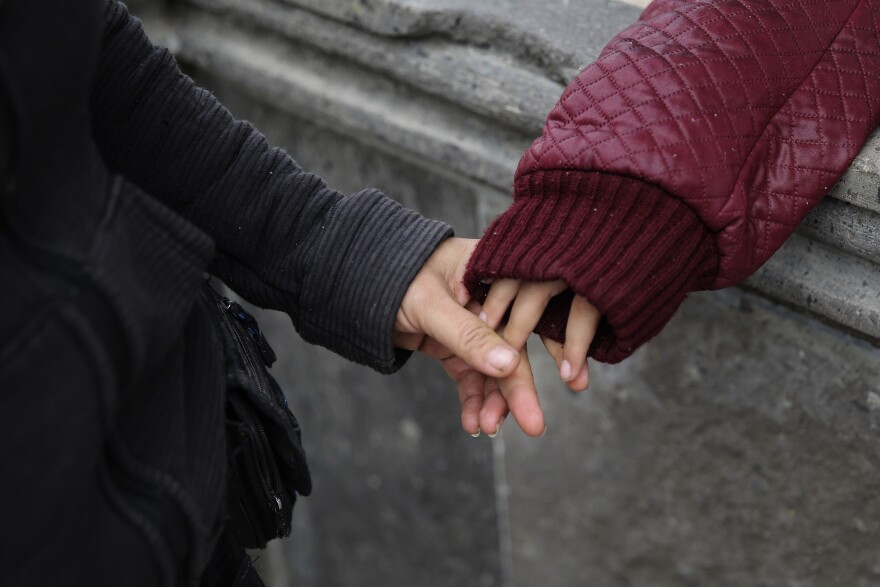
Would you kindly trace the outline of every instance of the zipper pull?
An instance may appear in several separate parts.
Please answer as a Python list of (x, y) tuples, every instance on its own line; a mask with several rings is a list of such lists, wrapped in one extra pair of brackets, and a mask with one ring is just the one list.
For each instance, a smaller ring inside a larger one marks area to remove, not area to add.
[(223, 302), (227, 311), (243, 325), (254, 341), (266, 367), (271, 367), (276, 360), (277, 356), (262, 332), (255, 318), (242, 308), (242, 306), (224, 297)]
[(272, 497), (274, 497), (276, 509), (275, 510), (276, 533), (277, 537), (284, 537), (289, 536), (291, 529), (283, 514), (283, 503), (281, 497), (274, 493), (271, 493)]
[(271, 368), (277, 357), (274, 351), (261, 331), (257, 327), (256, 334), (251, 333), (254, 336), (256, 344), (266, 366)]

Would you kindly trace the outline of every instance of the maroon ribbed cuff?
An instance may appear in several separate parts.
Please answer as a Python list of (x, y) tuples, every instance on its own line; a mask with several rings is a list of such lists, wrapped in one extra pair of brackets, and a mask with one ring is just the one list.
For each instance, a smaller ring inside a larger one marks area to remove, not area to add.
[[(708, 287), (715, 275), (718, 261), (714, 238), (690, 208), (661, 189), (631, 178), (603, 173), (556, 170), (532, 173), (516, 179), (514, 205), (490, 225), (471, 259), (464, 282), (473, 295), (486, 295), (484, 280), (508, 277), (534, 281), (563, 280), (602, 312), (603, 318), (589, 355), (602, 362), (615, 363), (627, 358), (639, 347), (661, 331), (689, 292)], [(572, 294), (555, 297), (535, 331), (563, 343)]]

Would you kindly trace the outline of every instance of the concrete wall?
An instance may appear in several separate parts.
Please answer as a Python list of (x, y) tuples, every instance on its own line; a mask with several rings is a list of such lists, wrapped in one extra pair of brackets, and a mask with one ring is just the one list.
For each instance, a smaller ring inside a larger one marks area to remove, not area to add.
[[(575, 398), (559, 384), (553, 366), (534, 346), (535, 364), (549, 431), (542, 439), (528, 439), (511, 424), (496, 439), (472, 438), (460, 430), (455, 390), (435, 364), (415, 358), (399, 375), (382, 377), (301, 342), (284, 316), (265, 312), (266, 330), (281, 358), (276, 368), (302, 424), (314, 474), (315, 494), (297, 505), (294, 536), (264, 551), (260, 563), (271, 586), (407, 585), (564, 586), (864, 586), (880, 584), (880, 438), (880, 355), (875, 345), (880, 334), (880, 255), (876, 227), (880, 140), (869, 144), (841, 184), (787, 245), (744, 288), (692, 296), (662, 335), (620, 366), (594, 365), (591, 392)], [(171, 5), (142, 0), (138, 5), (153, 36), (173, 48), (196, 79), (214, 91), (238, 116), (250, 119), (306, 166), (347, 192), (374, 185), (422, 213), (450, 221), (461, 235), (475, 236), (506, 205), (514, 166), (569, 77), (594, 56), (605, 41), (639, 13), (637, 8), (611, 0), (571, 0), (562, 2), (430, 0), (191, 0)]]

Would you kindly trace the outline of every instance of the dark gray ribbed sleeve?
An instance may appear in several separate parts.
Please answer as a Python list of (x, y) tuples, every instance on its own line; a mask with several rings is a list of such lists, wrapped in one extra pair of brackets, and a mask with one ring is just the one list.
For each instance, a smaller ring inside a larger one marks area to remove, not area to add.
[(236, 120), (212, 95), (181, 73), (169, 51), (152, 46), (139, 23), (117, 0), (106, 0), (104, 35), (96, 82), (91, 102), (94, 134), (108, 165), (189, 219), (215, 239), (218, 252), (211, 269), (232, 288), (254, 304), (287, 312), (305, 340), (328, 347), (350, 359), (388, 373), (400, 367), (408, 354), (396, 350), (390, 338), (395, 316), (410, 281), (440, 242), (451, 234), (451, 228), (406, 209), (374, 189), (347, 196), (327, 187), (319, 177), (303, 171), (285, 151), (268, 146), (266, 139), (249, 123)]

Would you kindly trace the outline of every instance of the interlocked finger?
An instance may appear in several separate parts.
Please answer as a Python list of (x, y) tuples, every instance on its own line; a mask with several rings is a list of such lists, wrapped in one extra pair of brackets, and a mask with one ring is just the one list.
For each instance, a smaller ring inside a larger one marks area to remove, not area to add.
[(493, 438), (497, 435), (509, 411), (509, 407), (502, 393), (497, 379), (493, 378), (487, 378), (485, 387), (483, 407), (479, 415), (480, 424), (480, 428)]
[(521, 281), (514, 279), (500, 279), (492, 284), (486, 299), (483, 304), (483, 308), (481, 313), (480, 318), (487, 322), (492, 329), (498, 329), (502, 320), (519, 292)]
[(586, 358), (590, 346), (595, 336), (601, 317), (599, 311), (582, 296), (577, 295), (573, 298), (566, 330), (566, 340), (563, 349), (562, 361), (559, 365), (560, 375), (573, 391), (582, 391), (587, 388), (589, 381), (588, 367)]
[(558, 368), (559, 368), (563, 359), (563, 345), (560, 343), (546, 336), (541, 336), (540, 338), (546, 349), (555, 362)]
[[(511, 413), (524, 433), (530, 436), (539, 436), (543, 434), (546, 427), (526, 349), (523, 347), (519, 364), (513, 374), (496, 380)], [(481, 425), (484, 420), (481, 413)]]
[(513, 305), (510, 317), (504, 331), (504, 337), (513, 347), (518, 349), (523, 348), (529, 336), (538, 323), (552, 297), (567, 289), (566, 283), (560, 281), (553, 282), (527, 283), (521, 285)]

